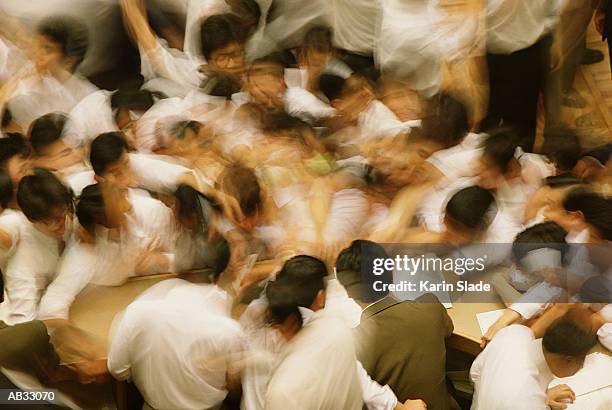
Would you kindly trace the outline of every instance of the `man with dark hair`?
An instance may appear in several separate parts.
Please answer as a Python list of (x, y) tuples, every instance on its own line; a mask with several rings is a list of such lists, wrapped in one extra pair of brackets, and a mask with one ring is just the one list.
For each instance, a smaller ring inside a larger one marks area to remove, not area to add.
[(66, 16), (52, 16), (42, 20), (37, 27), (37, 32), (39, 36), (39, 47), (46, 50), (52, 50), (56, 53), (51, 53), (41, 54), (40, 57), (36, 62), (39, 70), (48, 70), (53, 72), (59, 68), (61, 68), (70, 73), (74, 72), (84, 59), (86, 53), (88, 48), (88, 31), (86, 26), (81, 22), (73, 18)]
[(33, 174), (24, 177), (19, 184), (17, 192), (17, 201), (23, 213), (16, 221), (17, 235), (13, 236), (11, 245), (14, 250), (2, 266), (5, 286), (5, 299), (0, 306), (0, 319), (9, 324), (26, 322), (36, 318), (40, 299), (47, 285), (55, 274), (62, 248), (63, 241), (71, 232), (69, 227), (73, 212), (71, 192), (51, 172), (41, 169), (35, 169)]
[(522, 325), (513, 325), (500, 330), (494, 338), (472, 364), (470, 375), (475, 387), (472, 410), (488, 410), (493, 408), (501, 410), (519, 408), (545, 409), (552, 405), (559, 406), (566, 400), (572, 402), (575, 397), (571, 389), (564, 386), (547, 389), (554, 377), (570, 377), (582, 368), (586, 355), (597, 339), (594, 334), (584, 329), (567, 317), (562, 317), (550, 325), (546, 330), (542, 339), (536, 339), (532, 330)]
[(10, 133), (6, 138), (0, 138), (0, 166), (6, 169), (12, 181), (15, 188), (16, 188), (22, 177), (30, 171), (31, 166), (31, 162), (28, 157), (29, 155), (29, 151), (24, 138), (21, 134)]
[(399, 301), (387, 291), (374, 283), (378, 282), (383, 286), (393, 283), (393, 272), (386, 270), (380, 275), (373, 275), (374, 260), (388, 258), (385, 250), (379, 245), (373, 242), (358, 239), (340, 253), (336, 262), (336, 270), (338, 279), (345, 287), (349, 295), (363, 307), (361, 323), (356, 330), (355, 337), (357, 348), (357, 356), (370, 376), (382, 385), (388, 385), (401, 403), (411, 399), (422, 399), (430, 409), (450, 409), (453, 401), (446, 388), (445, 364), (446, 360), (445, 339), (450, 336), (453, 330), (453, 324), (445, 309), (432, 294), (425, 295), (414, 301)]
[(236, 74), (240, 74), (245, 69), (244, 46), (247, 36), (247, 31), (241, 19), (235, 15), (231, 14), (222, 14), (208, 17), (201, 25), (201, 35), (202, 53), (209, 65), (216, 69)]
[(545, 156), (556, 166), (556, 174), (571, 173), (579, 160), (582, 150), (581, 144), (576, 131), (570, 129), (558, 128), (546, 129), (544, 142), (540, 151), (541, 155)]

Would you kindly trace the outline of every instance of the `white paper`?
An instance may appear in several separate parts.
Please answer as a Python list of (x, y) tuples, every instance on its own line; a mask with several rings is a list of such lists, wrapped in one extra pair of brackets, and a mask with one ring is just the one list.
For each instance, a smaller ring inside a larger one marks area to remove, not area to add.
[(491, 311), (480, 313), (476, 315), (482, 335), (486, 333), (490, 326), (492, 326), (496, 321), (504, 313), (505, 309), (500, 309)]

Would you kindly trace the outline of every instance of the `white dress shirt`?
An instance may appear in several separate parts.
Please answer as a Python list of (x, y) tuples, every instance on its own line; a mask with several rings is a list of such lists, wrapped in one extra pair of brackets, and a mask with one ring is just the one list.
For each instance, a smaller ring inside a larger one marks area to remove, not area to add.
[(237, 322), (230, 318), (232, 301), (226, 293), (214, 285), (194, 284), (178, 279), (162, 281), (148, 290), (127, 307), (123, 315), (116, 318), (108, 356), (108, 367), (111, 374), (119, 380), (132, 379), (149, 406), (156, 409), (204, 409), (217, 408), (227, 395), (226, 378), (241, 344), (241, 329)]
[(36, 318), (41, 297), (49, 283), (53, 280), (56, 270), (60, 255), (60, 241), (46, 235), (40, 231), (20, 212), (16, 212), (10, 216), (12, 228), (13, 249), (7, 257), (2, 266), (2, 272), (4, 276), (4, 300), (0, 305), (0, 319), (10, 325), (30, 321)]
[[(168, 266), (172, 267), (176, 229), (172, 211), (159, 201), (130, 190), (129, 198), (132, 208), (127, 215), (126, 226), (119, 239), (112, 239), (103, 235), (106, 230), (100, 229), (93, 244), (84, 243), (77, 240), (69, 244), (59, 264), (57, 276), (49, 286), (41, 300), (38, 319), (61, 318), (68, 319), (69, 309), (75, 298), (88, 284), (106, 286), (117, 286), (123, 284), (131, 276), (135, 276), (135, 266), (138, 255), (150, 248), (165, 253), (169, 261)], [(162, 271), (169, 267), (160, 267)], [(150, 273), (160, 273), (158, 270)]]
[(473, 362), (470, 372), (470, 377), (474, 384), (474, 393), (471, 410), (548, 410), (546, 403), (546, 390), (553, 377), (545, 360), (542, 348), (541, 339), (536, 340), (531, 330), (527, 327), (520, 325), (512, 325), (499, 331), (496, 336)]

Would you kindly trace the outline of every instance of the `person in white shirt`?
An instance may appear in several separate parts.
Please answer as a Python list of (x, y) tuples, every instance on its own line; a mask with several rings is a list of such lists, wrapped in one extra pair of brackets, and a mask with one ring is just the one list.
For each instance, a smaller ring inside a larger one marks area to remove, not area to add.
[(4, 279), (4, 300), (0, 306), (0, 317), (8, 324), (27, 322), (36, 318), (41, 296), (56, 273), (57, 265), (63, 249), (64, 240), (71, 234), (71, 225), (73, 208), (71, 192), (50, 172), (42, 169), (35, 169), (33, 174), (25, 176), (20, 183), (17, 192), (17, 201), (25, 217), (21, 220), (12, 240), (15, 248), (2, 268)]
[(131, 380), (137, 387), (149, 407), (157, 409), (215, 409), (219, 407), (232, 387), (237, 373), (237, 360), (241, 357), (242, 331), (238, 323), (231, 319), (232, 298), (222, 288), (212, 284), (194, 284), (178, 279), (173, 279), (160, 282), (142, 294), (115, 318), (108, 356), (108, 369), (117, 380)]
[(76, 214), (80, 224), (78, 237), (68, 244), (59, 264), (57, 274), (41, 299), (38, 317), (46, 319), (51, 318), (59, 318), (68, 319), (69, 308), (76, 297), (87, 285), (116, 286), (122, 285), (129, 277), (172, 271), (174, 264), (174, 253), (176, 234), (176, 223), (171, 210), (159, 201), (137, 191), (119, 189), (101, 184), (86, 186), (82, 192), (76, 207)]
[(573, 375), (582, 368), (586, 355), (595, 342), (595, 335), (583, 329), (576, 323), (564, 317), (550, 324), (542, 339), (536, 339), (531, 329), (521, 325), (512, 325), (500, 331), (473, 363), (470, 372), (470, 377), (474, 384), (474, 394), (471, 409), (476, 410), (493, 410), (516, 409), (545, 410), (551, 407), (561, 409), (566, 401), (572, 402), (575, 397), (573, 391), (565, 386), (548, 389), (549, 384), (555, 377), (567, 377)]

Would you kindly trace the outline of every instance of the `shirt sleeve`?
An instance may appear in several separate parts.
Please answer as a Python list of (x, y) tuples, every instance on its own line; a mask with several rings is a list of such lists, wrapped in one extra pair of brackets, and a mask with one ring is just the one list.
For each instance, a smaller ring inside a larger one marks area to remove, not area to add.
[(111, 375), (116, 379), (120, 381), (128, 380), (131, 376), (130, 346), (131, 344), (131, 332), (133, 325), (130, 320), (130, 312), (129, 307), (122, 315), (118, 315), (116, 320), (121, 320), (115, 328), (113, 323), (114, 330), (111, 341), (108, 354), (107, 366)]
[(199, 64), (198, 62), (179, 50), (169, 48), (158, 39), (154, 51), (146, 52), (140, 47), (141, 63), (141, 73), (146, 81), (159, 77), (170, 80), (187, 89), (199, 87), (205, 77), (199, 70)]
[(358, 377), (363, 393), (363, 400), (369, 410), (393, 410), (398, 403), (396, 396), (388, 385), (382, 386), (375, 381), (371, 379), (362, 365), (360, 361), (356, 361)]
[(530, 319), (542, 313), (549, 305), (553, 301), (560, 296), (562, 290), (545, 282), (542, 282), (532, 287), (523, 294), (518, 301), (512, 304), (509, 308), (517, 312), (525, 319)]
[(130, 166), (134, 174), (134, 176), (139, 186), (144, 189), (155, 192), (173, 194), (179, 185), (180, 179), (184, 174), (193, 172), (189, 168), (160, 159), (154, 155), (133, 153), (129, 155)]
[(87, 245), (74, 244), (66, 253), (60, 265), (58, 275), (48, 287), (44, 295), (41, 300), (37, 319), (42, 320), (56, 318), (69, 319), (69, 310), (76, 297), (87, 285), (93, 276), (93, 270), (96, 265), (94, 249), (87, 249)]

